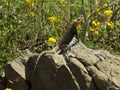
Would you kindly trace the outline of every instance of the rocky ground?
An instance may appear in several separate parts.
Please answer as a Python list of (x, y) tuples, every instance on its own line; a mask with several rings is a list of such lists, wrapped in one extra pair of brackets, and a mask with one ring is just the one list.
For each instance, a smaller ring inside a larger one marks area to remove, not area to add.
[(22, 54), (14, 60), (10, 62), (7, 63), (4, 69), (1, 73), (0, 84), (0, 90), (4, 90), (4, 88), (8, 87), (13, 89), (14, 90), (120, 90), (120, 57), (118, 56), (111, 55), (108, 51), (100, 50), (93, 50), (88, 48), (83, 44), (80, 42), (71, 48), (71, 51), (69, 51), (65, 54), (63, 55), (64, 54), (59, 55), (53, 48), (52, 52), (41, 53), (41, 56), (38, 54), (29, 51), (28, 49), (24, 50)]

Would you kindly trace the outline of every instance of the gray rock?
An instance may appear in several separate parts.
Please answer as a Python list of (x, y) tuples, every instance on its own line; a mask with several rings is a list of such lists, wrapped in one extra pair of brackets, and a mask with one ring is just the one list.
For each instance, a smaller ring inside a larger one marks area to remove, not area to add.
[(17, 58), (14, 60), (6, 64), (4, 71), (4, 75), (1, 75), (0, 84), (0, 90), (4, 90), (4, 88), (9, 87), (13, 89), (14, 90), (120, 90), (120, 57), (111, 55), (108, 51), (100, 50), (94, 50), (87, 48), (81, 41), (71, 48), (71, 51), (69, 51), (64, 55), (59, 55), (54, 49), (50, 51), (46, 51), (45, 53), (41, 53), (41, 55), (38, 59), (39, 54), (37, 54), (33, 53), (28, 50), (25, 50), (22, 55)]

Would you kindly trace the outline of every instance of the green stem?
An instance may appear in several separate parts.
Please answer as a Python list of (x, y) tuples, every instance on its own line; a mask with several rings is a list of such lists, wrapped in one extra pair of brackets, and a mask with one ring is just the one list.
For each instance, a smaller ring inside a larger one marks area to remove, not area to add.
[(85, 21), (85, 25), (84, 23), (83, 31), (82, 42), (85, 42), (86, 33), (88, 29), (88, 23), (89, 25), (86, 12), (85, 7), (85, 2), (86, 1), (82, 0), (83, 8), (84, 12), (83, 10), (83, 14)]

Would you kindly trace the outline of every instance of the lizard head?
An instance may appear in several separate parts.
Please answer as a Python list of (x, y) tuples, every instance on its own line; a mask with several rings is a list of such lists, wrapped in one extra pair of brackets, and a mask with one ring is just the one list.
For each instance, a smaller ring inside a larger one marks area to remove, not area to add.
[(80, 24), (82, 24), (80, 23), (84, 21), (84, 18), (82, 17), (77, 18), (74, 22), (75, 27), (76, 26)]

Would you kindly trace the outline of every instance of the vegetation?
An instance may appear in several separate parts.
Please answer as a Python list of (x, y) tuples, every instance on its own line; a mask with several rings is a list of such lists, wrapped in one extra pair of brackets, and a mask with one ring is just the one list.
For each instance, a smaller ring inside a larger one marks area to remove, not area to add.
[(79, 16), (83, 16), (85, 20), (83, 24), (77, 27), (78, 29), (79, 35), (82, 41), (89, 47), (95, 49), (106, 49), (110, 51), (110, 52), (114, 52), (120, 54), (120, 1), (118, 0), (87, 0), (0, 0), (0, 69), (2, 68), (7, 61), (14, 60), (12, 59), (19, 55), (20, 51), (20, 49), (23, 49), (27, 47), (32, 47), (30, 46), (37, 44), (35, 43), (39, 43), (39, 51), (41, 51), (45, 49), (49, 49), (53, 44), (54, 43), (58, 42), (63, 34), (66, 28), (68, 28), (73, 21), (75, 19), (79, 17)]

